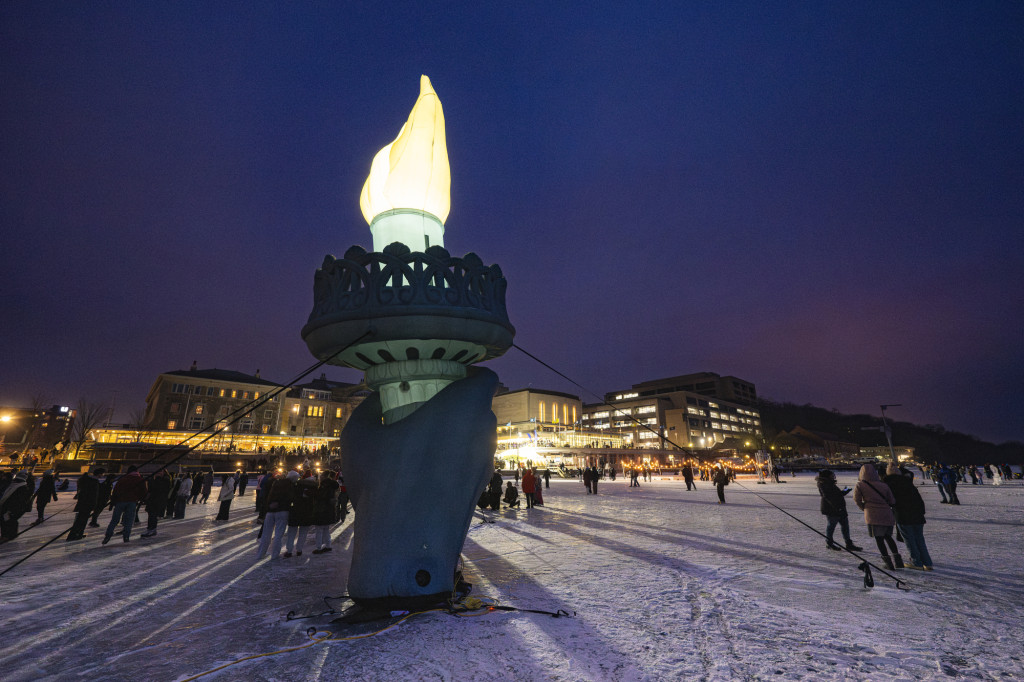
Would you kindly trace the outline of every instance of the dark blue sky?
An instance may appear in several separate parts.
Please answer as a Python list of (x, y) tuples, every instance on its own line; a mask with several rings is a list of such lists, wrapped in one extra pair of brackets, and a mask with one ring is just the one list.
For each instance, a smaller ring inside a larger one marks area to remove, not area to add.
[[(140, 406), (157, 373), (190, 366), (230, 368), (284, 381), (313, 361), (298, 333), (312, 308), (312, 275), (326, 253), (341, 255), (352, 243), (371, 244), (357, 200), (373, 154), (395, 136), (417, 96), (419, 74), (429, 75), (444, 106), (453, 182), (445, 245), (457, 256), (473, 250), (505, 271), (517, 343), (599, 393), (653, 378), (706, 370), (751, 379), (763, 397), (875, 414), (881, 402), (904, 403), (891, 416), (919, 423), (936, 423), (995, 441), (1024, 439), (1024, 9), (1021, 3), (667, 3), (651, 10), (608, 3), (450, 3), (443, 10), (423, 4), (339, 3), (19, 3), (0, 5), (0, 404), (26, 404), (38, 393), (62, 403), (116, 398), (119, 417)], [(491, 365), (509, 386), (579, 391), (514, 350)], [(356, 373), (333, 368), (327, 375), (355, 381)]]

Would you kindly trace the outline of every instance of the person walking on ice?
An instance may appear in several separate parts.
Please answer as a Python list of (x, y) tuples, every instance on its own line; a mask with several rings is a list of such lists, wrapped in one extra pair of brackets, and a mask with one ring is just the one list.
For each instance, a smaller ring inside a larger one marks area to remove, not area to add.
[(826, 535), (827, 541), (826, 546), (831, 550), (841, 551), (840, 547), (832, 540), (836, 526), (840, 526), (847, 550), (861, 551), (862, 547), (857, 546), (853, 541), (850, 535), (845, 496), (852, 489), (848, 488), (840, 490), (837, 485), (835, 474), (831, 470), (823, 469), (819, 473), (816, 479), (821, 500), (820, 508), (821, 512), (827, 519)]
[[(891, 490), (880, 478), (873, 464), (866, 464), (861, 467), (858, 481), (854, 489), (854, 501), (864, 512), (869, 535), (874, 538), (886, 567), (890, 569), (904, 568), (904, 564), (892, 535), (893, 527), (896, 521), (892, 507), (896, 502)], [(888, 549), (892, 552), (891, 558)]]

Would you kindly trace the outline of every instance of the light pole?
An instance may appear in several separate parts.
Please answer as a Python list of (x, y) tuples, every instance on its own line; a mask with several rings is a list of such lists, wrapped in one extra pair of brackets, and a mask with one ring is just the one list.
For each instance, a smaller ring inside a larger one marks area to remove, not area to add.
[(902, 405), (900, 404), (884, 404), (880, 405), (883, 423), (883, 430), (885, 434), (890, 452), (892, 463), (898, 465), (897, 457), (893, 446), (891, 429), (886, 419), (885, 410), (889, 407), (897, 407)]

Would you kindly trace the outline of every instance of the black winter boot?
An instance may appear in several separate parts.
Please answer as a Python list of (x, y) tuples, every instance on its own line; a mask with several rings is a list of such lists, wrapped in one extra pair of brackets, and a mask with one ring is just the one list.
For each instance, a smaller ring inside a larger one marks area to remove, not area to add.
[(896, 570), (892, 560), (888, 554), (883, 554), (882, 559), (886, 567), (891, 570)]
[(863, 549), (862, 547), (858, 546), (851, 540), (846, 542), (846, 549), (853, 551), (862, 551)]
[(893, 557), (895, 564), (895, 569), (902, 569), (905, 567), (904, 563), (900, 554), (896, 553)]
[(841, 551), (841, 549), (837, 544), (830, 540), (828, 540), (826, 545), (828, 549), (834, 550), (837, 551)]

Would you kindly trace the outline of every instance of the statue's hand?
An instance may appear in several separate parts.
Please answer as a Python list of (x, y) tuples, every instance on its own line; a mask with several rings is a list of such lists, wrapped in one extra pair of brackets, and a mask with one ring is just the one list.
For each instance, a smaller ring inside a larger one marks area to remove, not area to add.
[(492, 371), (474, 367), (467, 378), (452, 383), (406, 418), (384, 426), (379, 395), (373, 392), (354, 412), (341, 436), (343, 472), (355, 513), (352, 564), (348, 582), (348, 594), (358, 601), (388, 597), (417, 597), (451, 591), (454, 573), (476, 501), (491, 475), (496, 441), (496, 420), (490, 408), (497, 377)]

